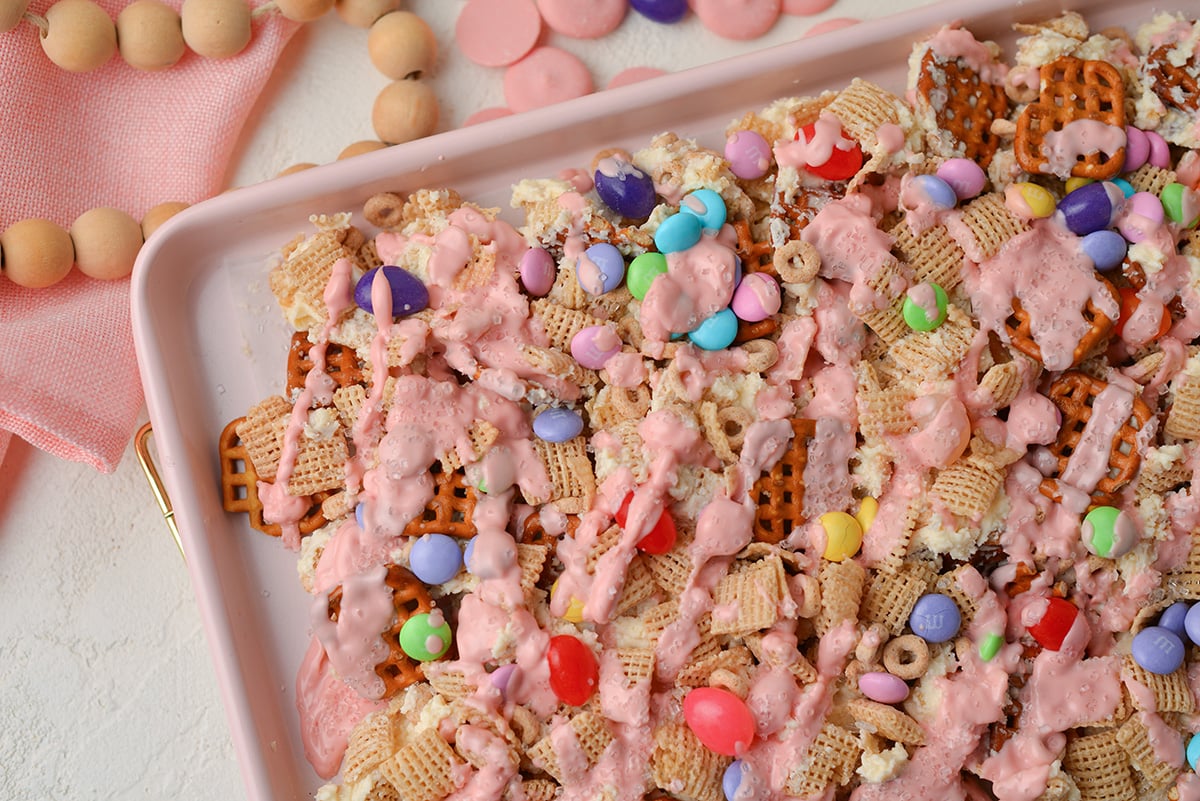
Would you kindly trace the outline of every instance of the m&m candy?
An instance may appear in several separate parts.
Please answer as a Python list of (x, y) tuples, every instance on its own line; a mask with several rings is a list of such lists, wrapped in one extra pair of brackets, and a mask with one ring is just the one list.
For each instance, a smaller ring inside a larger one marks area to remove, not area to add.
[(1185, 626), (1185, 632), (1189, 640), (1194, 644), (1200, 645), (1200, 603), (1193, 605), (1186, 614), (1184, 622)]
[(1186, 228), (1195, 227), (1200, 216), (1200, 195), (1195, 191), (1177, 182), (1168, 183), (1162, 190), (1160, 196), (1161, 203), (1168, 218), (1172, 221)]
[(727, 690), (715, 687), (700, 687), (691, 690), (684, 699), (683, 710), (685, 722), (700, 742), (713, 752), (726, 756), (736, 756), (747, 751), (755, 735), (755, 722), (753, 716), (740, 697)]
[[(637, 549), (646, 553), (659, 555), (668, 553), (675, 545), (677, 538), (677, 531), (674, 520), (669, 511), (663, 510), (649, 530), (636, 544)], [(634, 493), (628, 493), (614, 515), (614, 519), (621, 527), (625, 527), (628, 517), (628, 511), (634, 497)]]
[(1164, 207), (1159, 197), (1147, 192), (1138, 192), (1126, 200), (1125, 212), (1118, 222), (1118, 229), (1123, 237), (1131, 243), (1143, 242), (1164, 220)]
[(557, 267), (552, 256), (544, 248), (534, 247), (524, 253), (519, 263), (518, 270), (522, 285), (529, 294), (535, 297), (541, 297), (547, 294), (553, 286), (557, 271)]
[(765, 175), (770, 167), (773, 157), (772, 147), (760, 134), (751, 130), (734, 131), (728, 138), (724, 150), (724, 155), (734, 175), (745, 180), (754, 180)]
[(686, 251), (698, 243), (702, 235), (703, 225), (699, 217), (693, 214), (678, 213), (664, 219), (654, 234), (654, 243), (659, 252), (665, 254)]
[(897, 704), (906, 700), (909, 694), (909, 686), (903, 679), (890, 673), (882, 671), (870, 671), (862, 674), (858, 680), (858, 686), (863, 695), (870, 699), (880, 703), (891, 704)]
[(1186, 758), (1189, 765), (1194, 771), (1197, 770), (1197, 766), (1200, 761), (1200, 733), (1192, 735), (1186, 746)]
[(600, 295), (617, 289), (624, 279), (626, 270), (623, 256), (615, 246), (605, 241), (589, 246), (576, 264), (577, 280), (586, 293), (593, 295)]
[(1151, 673), (1163, 675), (1173, 673), (1182, 666), (1185, 656), (1184, 643), (1178, 634), (1166, 628), (1158, 626), (1150, 626), (1137, 633), (1134, 637), (1131, 646), (1131, 654), (1135, 662), (1145, 670)]
[(1055, 210), (1055, 203), (1054, 196), (1045, 188), (1033, 183), (1022, 182), (1011, 184), (1005, 191), (1006, 205), (1021, 217), (1041, 219), (1051, 216)]
[(936, 176), (950, 186), (959, 200), (968, 200), (975, 197), (981, 193), (987, 182), (987, 177), (983, 169), (973, 159), (957, 158), (952, 158), (944, 161), (936, 170)]
[(603, 325), (585, 327), (575, 334), (570, 344), (571, 353), (579, 365), (588, 369), (598, 370), (604, 367), (608, 360), (621, 351), (622, 341), (620, 337), (611, 327)]
[(569, 635), (557, 635), (550, 638), (546, 654), (550, 673), (549, 678), (550, 687), (555, 696), (564, 703), (574, 706), (582, 706), (595, 692), (599, 683), (599, 669), (595, 655), (589, 647), (576, 637)]
[(666, 258), (663, 254), (651, 251), (639, 255), (634, 258), (627, 269), (626, 284), (631, 294), (639, 300), (643, 300), (654, 279), (669, 270)]
[(705, 188), (690, 193), (682, 199), (679, 207), (680, 213), (687, 213), (696, 216), (701, 222), (703, 230), (718, 231), (725, 222), (727, 212), (725, 203), (719, 194), (713, 190)]
[(1059, 650), (1079, 614), (1079, 610), (1075, 605), (1064, 599), (1055, 597), (1050, 597), (1042, 617), (1035, 623), (1027, 628), (1030, 635), (1045, 649), (1055, 651)]
[(735, 290), (729, 307), (738, 319), (748, 322), (760, 322), (781, 310), (782, 298), (779, 284), (770, 274), (757, 272), (745, 275)]
[[(808, 163), (805, 169), (812, 174), (830, 181), (842, 181), (853, 177), (863, 165), (864, 159), (861, 147), (857, 141), (847, 137), (841, 132), (837, 141), (833, 144), (825, 161), (818, 163)], [(803, 136), (807, 142), (813, 142), (816, 135), (816, 124), (810, 123), (802, 128), (796, 135), (797, 140)]]
[(1125, 158), (1122, 168), (1123, 172), (1129, 173), (1135, 171), (1144, 165), (1148, 160), (1150, 151), (1150, 145), (1145, 133), (1141, 130), (1132, 126), (1126, 126), (1126, 137)]
[(593, 180), (596, 193), (605, 204), (614, 211), (627, 218), (641, 220), (649, 216), (657, 203), (657, 199), (653, 181), (647, 174), (631, 163), (614, 157), (600, 159)]
[(914, 330), (924, 332), (933, 331), (945, 321), (948, 311), (948, 296), (941, 286), (933, 282), (925, 282), (911, 287), (906, 294), (902, 306), (902, 315), (907, 325)]
[(857, 553), (862, 544), (863, 530), (857, 519), (845, 512), (836, 511), (822, 514), (819, 519), (820, 524), (825, 531), (826, 541), (823, 557), (830, 561), (840, 562), (852, 557)]
[(546, 442), (557, 443), (566, 442), (576, 437), (582, 432), (584, 425), (583, 419), (577, 411), (560, 407), (554, 407), (542, 411), (533, 420), (533, 431), (536, 436)]
[(410, 569), (414, 575), (424, 583), (433, 585), (446, 583), (456, 576), (463, 564), (463, 556), (455, 538), (442, 534), (424, 534), (413, 541), (409, 555)]
[(372, 295), (375, 276), (381, 271), (390, 289), (391, 311), (393, 317), (403, 317), (422, 311), (428, 306), (429, 300), (428, 290), (422, 281), (401, 267), (389, 265), (384, 265), (367, 271), (357, 282), (354, 291), (355, 303), (366, 312), (374, 315), (374, 309)]
[(1138, 533), (1136, 525), (1126, 513), (1114, 507), (1108, 506), (1097, 506), (1085, 515), (1081, 528), (1081, 539), (1086, 548), (1093, 554), (1101, 557), (1115, 559), (1129, 552), (1138, 541)]
[(727, 801), (734, 801), (742, 782), (745, 769), (745, 764), (740, 760), (735, 759), (728, 767), (725, 771), (722, 778), (722, 787), (723, 793)]
[(1077, 235), (1081, 236), (1110, 227), (1121, 208), (1125, 198), (1119, 187), (1109, 182), (1096, 182), (1081, 187), (1065, 195), (1059, 202), (1057, 208), (1068, 228)]
[(936, 208), (945, 210), (954, 208), (957, 204), (958, 196), (950, 184), (937, 175), (918, 175), (912, 179), (912, 188), (925, 200)]
[(401, 628), (398, 639), (403, 652), (411, 658), (418, 661), (430, 661), (437, 660), (449, 650), (452, 640), (451, 629), (439, 610), (429, 613), (420, 613), (409, 618)]
[(1186, 617), (1191, 607), (1189, 603), (1181, 600), (1172, 604), (1161, 613), (1157, 625), (1172, 631), (1182, 637), (1186, 635)]
[(707, 318), (695, 329), (687, 335), (691, 342), (702, 349), (711, 351), (724, 349), (732, 344), (737, 335), (738, 319), (734, 312), (729, 308), (725, 308)]
[(654, 22), (662, 24), (671, 24), (677, 22), (683, 18), (687, 12), (688, 6), (687, 0), (630, 0), (630, 6), (636, 11)]
[(1087, 234), (1080, 239), (1080, 249), (1093, 263), (1096, 270), (1106, 272), (1116, 268), (1122, 264), (1127, 252), (1128, 244), (1124, 237), (1116, 232), (1106, 229)]
[(956, 603), (948, 596), (938, 593), (929, 593), (921, 597), (914, 606), (909, 618), (909, 625), (913, 632), (928, 642), (935, 643), (945, 642), (957, 635), (961, 625), (961, 614)]

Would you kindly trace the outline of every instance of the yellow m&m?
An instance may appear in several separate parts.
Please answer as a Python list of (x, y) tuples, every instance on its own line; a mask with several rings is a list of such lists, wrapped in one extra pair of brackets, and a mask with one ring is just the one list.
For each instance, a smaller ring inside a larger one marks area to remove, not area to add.
[(879, 505), (876, 499), (870, 496), (867, 496), (862, 499), (858, 510), (854, 516), (860, 525), (864, 533), (870, 528), (878, 512)]
[(822, 515), (819, 520), (826, 534), (826, 543), (823, 557), (831, 561), (840, 562), (852, 557), (857, 553), (861, 546), (863, 538), (863, 528), (855, 517), (845, 512), (829, 512)]
[[(563, 619), (572, 623), (581, 623), (583, 620), (583, 615), (584, 603), (578, 597), (572, 597), (566, 611), (563, 616)], [(556, 579), (551, 586), (551, 593), (552, 597), (557, 591), (558, 587), (558, 582)]]
[(1012, 188), (1017, 192), (1034, 218), (1044, 218), (1052, 216), (1056, 210), (1056, 202), (1053, 194), (1043, 187), (1032, 183), (1025, 182), (1013, 184)]

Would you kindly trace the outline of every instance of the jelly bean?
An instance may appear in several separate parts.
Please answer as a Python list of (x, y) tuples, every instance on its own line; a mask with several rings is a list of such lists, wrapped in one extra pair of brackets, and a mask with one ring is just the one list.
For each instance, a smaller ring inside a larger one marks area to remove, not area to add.
[(693, 214), (677, 213), (663, 220), (654, 235), (655, 245), (659, 252), (664, 254), (688, 250), (700, 241), (703, 226), (699, 218)]
[(687, 12), (688, 8), (687, 0), (630, 0), (630, 4), (634, 10), (651, 20), (661, 24), (671, 24), (680, 21)]
[[(674, 547), (677, 540), (677, 529), (673, 518), (669, 511), (663, 510), (649, 530), (636, 544), (637, 549), (645, 553), (661, 555), (670, 552)], [(629, 507), (634, 497), (633, 493), (628, 493), (613, 517), (622, 528), (626, 524)]]
[(758, 272), (749, 274), (737, 285), (729, 307), (738, 318), (747, 322), (758, 322), (766, 319), (780, 310), (782, 299), (779, 284), (770, 274)]
[[(1118, 292), (1120, 299), (1120, 313), (1119, 318), (1113, 329), (1114, 334), (1118, 337), (1122, 336), (1126, 323), (1138, 309), (1143, 301), (1132, 287), (1119, 287)], [(1172, 318), (1167, 307), (1160, 302), (1152, 299), (1148, 302), (1159, 303), (1162, 307), (1160, 327), (1155, 335), (1151, 337), (1151, 341), (1159, 339), (1169, 331), (1173, 323)]]
[(1163, 675), (1173, 673), (1182, 666), (1185, 656), (1185, 646), (1180, 637), (1171, 630), (1158, 626), (1150, 626), (1137, 633), (1132, 640), (1131, 654), (1135, 662), (1145, 670), (1151, 673)]
[(567, 408), (556, 407), (543, 410), (534, 418), (532, 427), (535, 435), (544, 441), (554, 443), (566, 442), (578, 436), (582, 432), (584, 424), (582, 417), (578, 412)]
[(1115, 559), (1129, 552), (1138, 542), (1138, 531), (1136, 525), (1128, 514), (1112, 506), (1097, 506), (1086, 514), (1082, 522), (1081, 531), (1081, 539), (1088, 551), (1097, 556)]
[(1124, 197), (1120, 189), (1110, 182), (1098, 182), (1086, 185), (1064, 196), (1058, 203), (1058, 210), (1063, 216), (1064, 222), (1073, 233), (1080, 236), (1110, 227), (1121, 207)]
[(725, 308), (707, 318), (695, 329), (688, 334), (690, 341), (698, 347), (711, 351), (723, 349), (731, 345), (736, 337), (738, 328), (738, 318), (731, 309)]
[(1187, 744), (1186, 749), (1186, 758), (1193, 771), (1197, 771), (1197, 764), (1200, 763), (1200, 732), (1192, 735)]
[(725, 222), (727, 211), (725, 203), (718, 193), (710, 189), (705, 188), (690, 193), (682, 199), (679, 209), (681, 213), (688, 213), (696, 216), (700, 219), (703, 229), (711, 231), (718, 231)]
[(698, 687), (688, 692), (683, 701), (683, 712), (685, 721), (695, 736), (711, 751), (726, 756), (736, 756), (746, 751), (753, 740), (756, 728), (754, 718), (742, 699), (725, 689), (713, 687)]
[(1164, 220), (1164, 208), (1161, 200), (1156, 196), (1147, 192), (1137, 192), (1126, 201), (1126, 212), (1118, 222), (1118, 231), (1131, 243), (1140, 243)]
[(1172, 631), (1182, 637), (1186, 635), (1185, 620), (1192, 605), (1184, 601), (1179, 601), (1172, 604), (1161, 613), (1157, 625)]
[(357, 305), (368, 313), (373, 314), (372, 289), (375, 276), (381, 269), (391, 291), (392, 317), (402, 317), (420, 312), (428, 306), (429, 296), (426, 286), (415, 276), (398, 266), (385, 265), (368, 270), (357, 282), (354, 292), (354, 298)]
[[(812, 174), (830, 181), (839, 181), (846, 180), (854, 176), (862, 166), (864, 159), (861, 147), (857, 141), (847, 137), (843, 134), (840, 142), (849, 142), (852, 146), (847, 149), (835, 145), (831, 150), (828, 160), (820, 164), (809, 164), (804, 168)], [(812, 142), (815, 134), (815, 124), (810, 123), (797, 132), (797, 140), (802, 133), (807, 141)]]
[(509, 686), (515, 673), (517, 672), (518, 668), (515, 664), (507, 664), (498, 667), (489, 674), (489, 681), (500, 692), (502, 696), (506, 695)]
[(625, 264), (623, 256), (615, 246), (609, 243), (603, 242), (588, 247), (576, 265), (577, 280), (587, 294), (599, 295), (616, 290), (621, 284), (625, 275)]
[(728, 137), (724, 150), (724, 155), (734, 175), (745, 180), (755, 180), (766, 174), (772, 162), (773, 152), (770, 144), (757, 132), (750, 130), (736, 131)]
[(1185, 616), (1185, 632), (1189, 640), (1196, 645), (1200, 645), (1200, 603), (1192, 605)]
[(936, 329), (945, 321), (948, 311), (948, 298), (944, 289), (934, 282), (925, 282), (911, 287), (906, 294), (902, 306), (902, 315), (907, 325), (915, 331), (928, 332)]
[(988, 633), (981, 640), (978, 647), (980, 658), (985, 661), (989, 661), (995, 657), (1005, 642), (1002, 635), (995, 633)]
[(888, 672), (873, 671), (862, 674), (857, 681), (859, 689), (868, 699), (887, 704), (897, 704), (906, 700), (909, 694), (909, 687), (904, 680)]
[(1148, 144), (1148, 155), (1147, 162), (1153, 166), (1163, 169), (1171, 169), (1169, 146), (1163, 137), (1154, 131), (1144, 131)]
[(591, 649), (576, 637), (569, 635), (558, 635), (550, 638), (546, 654), (549, 671), (549, 681), (551, 690), (560, 701), (572, 706), (580, 706), (587, 702), (595, 692), (599, 683), (599, 672), (597, 660)]
[(1121, 190), (1124, 198), (1128, 198), (1135, 194), (1136, 190), (1128, 180), (1121, 178), (1115, 178), (1110, 181)]
[(935, 175), (918, 175), (912, 179), (912, 186), (920, 195), (936, 208), (945, 210), (954, 208), (957, 204), (958, 197), (955, 191), (946, 181)]
[(954, 191), (959, 200), (968, 200), (980, 194), (987, 182), (987, 177), (984, 171), (974, 160), (962, 158), (951, 158), (943, 162), (936, 170), (936, 175), (948, 184)]
[(1195, 227), (1200, 217), (1200, 196), (1193, 190), (1177, 182), (1173, 182), (1166, 185), (1160, 193), (1161, 203), (1169, 219), (1185, 228)]
[(571, 354), (580, 365), (588, 369), (600, 370), (612, 356), (620, 352), (622, 343), (620, 337), (611, 327), (603, 325), (585, 327), (575, 334), (570, 344)]
[[(563, 613), (563, 619), (572, 623), (581, 623), (583, 620), (584, 603), (579, 598), (572, 596), (569, 601), (567, 610)], [(557, 578), (551, 585), (551, 594), (552, 596), (557, 592), (558, 586)]]
[(1146, 163), (1149, 157), (1150, 149), (1149, 141), (1143, 131), (1132, 126), (1126, 126), (1126, 132), (1127, 138), (1125, 152), (1125, 159), (1122, 170), (1127, 173), (1135, 171)]
[(619, 215), (636, 220), (642, 220), (649, 216), (657, 204), (657, 197), (653, 181), (645, 172), (629, 162), (613, 157), (609, 157), (600, 160), (595, 171), (593, 179), (596, 192), (604, 203)]
[(874, 498), (870, 496), (865, 496), (861, 501), (858, 511), (854, 515), (863, 530), (864, 534), (869, 530), (878, 512), (879, 506), (878, 501)]
[(1128, 244), (1124, 237), (1113, 231), (1105, 229), (1090, 233), (1081, 238), (1080, 247), (1082, 251), (1093, 263), (1096, 270), (1106, 272), (1116, 268), (1122, 264), (1127, 252)]
[(1030, 635), (1045, 649), (1055, 651), (1060, 649), (1064, 640), (1079, 614), (1079, 610), (1075, 605), (1064, 599), (1055, 597), (1050, 597), (1045, 612), (1037, 622), (1027, 628)]
[(913, 632), (928, 642), (935, 643), (946, 642), (958, 634), (961, 624), (961, 614), (955, 602), (948, 596), (938, 593), (930, 593), (922, 596), (914, 606), (909, 619), (909, 625)]
[[(1019, 216), (1039, 219), (1051, 216), (1055, 210), (1055, 203), (1054, 196), (1046, 189), (1036, 184), (1025, 182), (1011, 184), (1006, 190), (1006, 202)], [(1010, 199), (1010, 195), (1015, 195), (1015, 199)]]
[(627, 271), (626, 284), (632, 295), (639, 300), (643, 300), (654, 279), (668, 270), (667, 260), (663, 254), (655, 252), (646, 252), (635, 257), (630, 264)]
[(1095, 182), (1095, 179), (1087, 178), (1077, 176), (1073, 176), (1068, 178), (1065, 184), (1065, 189), (1067, 193), (1069, 193), (1081, 187)]
[(829, 561), (840, 562), (855, 556), (862, 544), (863, 530), (857, 519), (845, 512), (836, 511), (823, 513), (818, 520), (825, 532), (826, 542), (823, 555)]
[(411, 658), (418, 661), (432, 661), (440, 658), (449, 650), (452, 640), (451, 629), (439, 610), (429, 613), (420, 613), (409, 618), (401, 628), (398, 639), (402, 651)]
[(726, 801), (734, 801), (743, 780), (743, 776), (745, 769), (744, 763), (740, 760), (735, 759), (727, 768), (723, 773), (722, 782), (722, 788)]
[(443, 534), (425, 534), (413, 541), (409, 556), (409, 565), (413, 574), (424, 583), (432, 585), (442, 584), (455, 578), (463, 564), (463, 554), (454, 537)]
[(519, 263), (519, 275), (524, 289), (531, 295), (535, 297), (541, 297), (547, 294), (553, 286), (556, 277), (557, 267), (553, 258), (544, 248), (536, 247), (529, 249), (523, 254)]

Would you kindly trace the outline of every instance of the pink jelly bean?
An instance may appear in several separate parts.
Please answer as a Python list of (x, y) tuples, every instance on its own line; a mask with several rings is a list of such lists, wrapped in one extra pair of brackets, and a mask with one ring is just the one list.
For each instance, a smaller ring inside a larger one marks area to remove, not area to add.
[(690, 691), (684, 699), (683, 710), (685, 722), (701, 743), (714, 752), (726, 756), (736, 756), (745, 752), (749, 747), (755, 735), (755, 723), (753, 715), (738, 696), (724, 689), (713, 687), (700, 687)]
[(884, 672), (869, 672), (861, 675), (858, 681), (860, 691), (868, 698), (877, 702), (887, 704), (897, 704), (903, 702), (909, 696), (909, 687), (904, 680), (890, 673)]
[(1164, 211), (1161, 201), (1157, 196), (1147, 192), (1138, 192), (1127, 199), (1124, 212), (1118, 222), (1118, 230), (1127, 241), (1135, 244), (1142, 241), (1164, 221)]
[(781, 298), (779, 285), (773, 277), (765, 273), (750, 273), (745, 276), (734, 292), (730, 306), (737, 318), (747, 322), (759, 322), (778, 312), (781, 306)]
[(1123, 172), (1133, 172), (1145, 164), (1149, 157), (1150, 147), (1149, 141), (1145, 133), (1139, 129), (1132, 126), (1126, 126), (1126, 138), (1125, 159), (1123, 167)]
[(621, 349), (621, 339), (613, 329), (605, 325), (585, 327), (573, 337), (570, 347), (572, 355), (581, 366), (588, 369), (599, 370)]
[(952, 158), (945, 161), (937, 168), (936, 175), (952, 188), (959, 200), (967, 200), (973, 198), (981, 193), (987, 181), (987, 177), (982, 168), (974, 160), (962, 158)]
[(1170, 169), (1170, 156), (1169, 147), (1166, 141), (1158, 133), (1148, 130), (1145, 134), (1149, 147), (1148, 163), (1156, 167), (1163, 169)]
[(772, 149), (769, 143), (757, 132), (750, 130), (736, 131), (728, 137), (724, 151), (725, 158), (730, 164), (731, 171), (739, 178), (746, 180), (755, 180), (765, 175), (771, 165)]
[(535, 297), (541, 297), (547, 294), (552, 287), (556, 277), (556, 266), (553, 258), (545, 249), (538, 247), (528, 249), (523, 255), (519, 264), (519, 273), (522, 284), (528, 293)]

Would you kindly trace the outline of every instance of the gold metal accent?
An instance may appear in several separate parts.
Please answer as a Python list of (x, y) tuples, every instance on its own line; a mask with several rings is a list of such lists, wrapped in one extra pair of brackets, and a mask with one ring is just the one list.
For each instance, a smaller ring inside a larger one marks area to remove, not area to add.
[(165, 487), (159, 475), (153, 456), (150, 452), (149, 443), (152, 436), (152, 425), (148, 422), (137, 431), (134, 440), (134, 446), (137, 457), (140, 464), (181, 556), (186, 559), (170, 500)]

